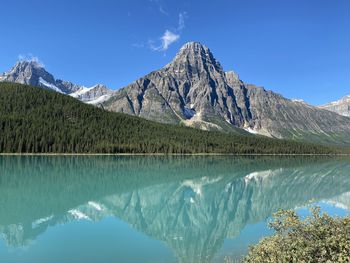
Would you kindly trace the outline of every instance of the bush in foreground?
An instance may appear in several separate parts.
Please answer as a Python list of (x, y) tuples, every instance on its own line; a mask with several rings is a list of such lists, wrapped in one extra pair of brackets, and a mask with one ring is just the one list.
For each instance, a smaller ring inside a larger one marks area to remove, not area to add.
[(295, 211), (287, 210), (282, 210), (276, 213), (273, 220), (269, 225), (276, 232), (273, 236), (262, 239), (257, 245), (250, 247), (248, 255), (244, 258), (244, 262), (330, 262), (350, 262), (350, 217), (339, 218), (337, 217), (334, 218), (325, 213), (320, 214), (320, 208), (316, 207), (311, 209), (311, 215), (302, 221)]

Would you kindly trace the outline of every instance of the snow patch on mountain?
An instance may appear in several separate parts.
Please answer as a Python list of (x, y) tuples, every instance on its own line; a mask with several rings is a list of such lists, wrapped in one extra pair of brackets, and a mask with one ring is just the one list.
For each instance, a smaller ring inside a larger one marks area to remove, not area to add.
[(82, 86), (80, 89), (75, 92), (74, 92), (70, 94), (69, 95), (75, 98), (80, 98), (78, 97), (92, 90), (95, 87), (86, 88), (88, 87)]
[(97, 98), (97, 99), (89, 101), (84, 102), (88, 104), (94, 105), (105, 102), (106, 101), (112, 96), (110, 95), (104, 95), (102, 96)]
[(243, 129), (252, 134), (259, 134), (259, 132), (255, 130), (250, 127), (245, 128)]
[(50, 83), (46, 81), (41, 77), (39, 77), (39, 83), (44, 86), (55, 91), (63, 94), (64, 92), (56, 86), (55, 85)]

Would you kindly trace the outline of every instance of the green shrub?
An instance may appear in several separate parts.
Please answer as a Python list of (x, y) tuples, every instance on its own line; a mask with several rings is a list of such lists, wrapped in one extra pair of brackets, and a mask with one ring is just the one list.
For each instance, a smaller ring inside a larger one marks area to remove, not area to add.
[(273, 220), (269, 225), (276, 232), (273, 236), (264, 238), (255, 246), (250, 247), (248, 255), (244, 258), (244, 262), (337, 262), (350, 262), (350, 217), (341, 218), (337, 217), (332, 217), (325, 213), (320, 214), (320, 207), (311, 208), (311, 214), (304, 221), (297, 215), (295, 211), (287, 210), (282, 210), (276, 213)]

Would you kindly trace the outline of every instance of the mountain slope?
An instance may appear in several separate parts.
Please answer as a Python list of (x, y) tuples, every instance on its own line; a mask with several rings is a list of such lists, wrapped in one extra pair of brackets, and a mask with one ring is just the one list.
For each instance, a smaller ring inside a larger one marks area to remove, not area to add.
[(136, 81), (129, 86), (116, 92), (115, 96), (108, 101), (104, 103), (104, 107), (113, 111), (122, 112), (165, 123), (178, 123), (183, 122), (192, 126), (199, 127), (203, 129), (222, 129), (225, 123), (228, 128), (233, 124), (239, 127), (243, 125), (244, 121), (234, 100), (232, 90), (228, 85), (225, 79), (225, 74), (220, 64), (215, 59), (208, 48), (197, 43), (187, 43), (179, 52), (173, 61), (164, 68), (158, 71), (155, 71)]
[(277, 138), (288, 138), (298, 140), (306, 140), (319, 143), (345, 145), (350, 143), (350, 119), (344, 117), (334, 113), (310, 105), (304, 102), (289, 100), (278, 94), (253, 85), (245, 84), (240, 81), (233, 80), (227, 76), (227, 81), (232, 88), (238, 104), (251, 132)]
[(304, 140), (326, 143), (350, 144), (350, 120), (325, 110), (321, 110), (308, 104), (287, 99), (280, 95), (255, 86), (246, 84), (239, 79), (238, 75), (232, 72), (225, 72), (219, 63), (207, 47), (195, 42), (191, 42), (184, 45), (171, 63), (167, 65), (162, 69), (152, 72), (126, 87), (117, 91), (110, 99), (103, 103), (103, 107), (111, 111), (122, 112), (160, 122), (177, 124), (182, 122), (186, 125), (203, 129), (229, 130), (234, 127), (244, 129), (250, 132), (271, 137)]
[(78, 90), (73, 93), (69, 94), (71, 96), (78, 99), (83, 102), (90, 104), (96, 104), (101, 103), (106, 100), (110, 98), (110, 97), (113, 93), (114, 92), (106, 87), (106, 86), (99, 84), (90, 88), (82, 87)]
[(319, 108), (328, 110), (339, 114), (340, 115), (350, 117), (350, 95), (348, 95), (339, 100), (319, 107)]
[(124, 114), (108, 112), (103, 110), (80, 102), (73, 98), (62, 94), (24, 85), (9, 83), (0, 83), (0, 152), (67, 153), (205, 153), (333, 153), (337, 150), (325, 147), (309, 144), (251, 136), (239, 136), (231, 133), (209, 132), (178, 126), (160, 124)]
[(70, 95), (84, 102), (91, 104), (96, 104), (100, 103), (109, 98), (113, 91), (109, 89), (105, 86), (99, 84), (89, 88), (83, 86), (77, 85), (68, 81), (56, 80), (53, 75), (46, 71), (42, 65), (36, 61), (30, 60), (22, 60), (17, 62), (13, 68), (7, 72), (3, 73), (0, 77), (0, 81), (11, 82), (30, 85), (39, 87), (44, 89), (51, 90), (61, 93)]

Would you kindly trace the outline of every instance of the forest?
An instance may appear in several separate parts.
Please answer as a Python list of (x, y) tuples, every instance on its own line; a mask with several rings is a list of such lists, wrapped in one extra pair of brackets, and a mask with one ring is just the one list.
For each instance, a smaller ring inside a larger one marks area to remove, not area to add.
[(85, 104), (71, 97), (59, 93), (25, 85), (2, 82), (0, 86), (0, 153), (119, 153), (184, 154), (207, 153), (230, 154), (332, 154), (341, 152), (341, 150), (332, 147), (292, 141), (267, 138), (262, 136), (242, 135), (212, 131), (204, 131), (192, 128), (158, 123), (120, 113), (109, 112), (93, 106)]

